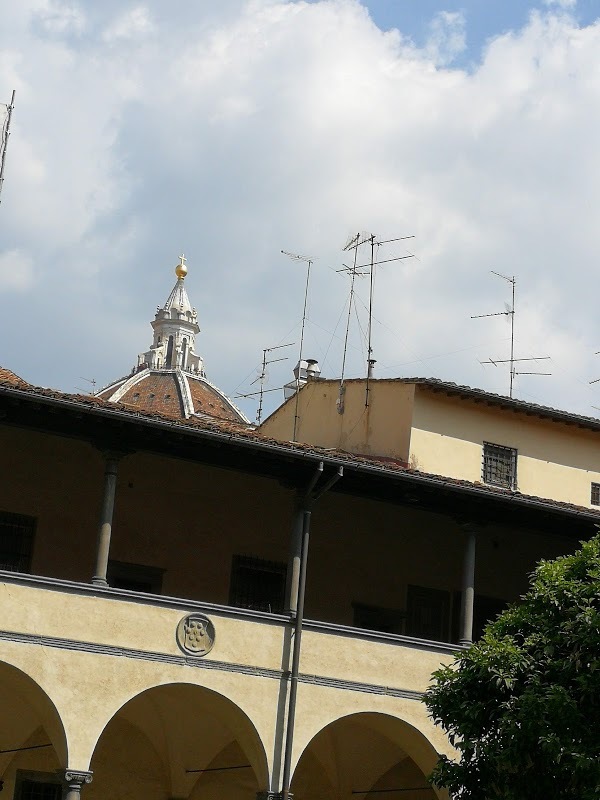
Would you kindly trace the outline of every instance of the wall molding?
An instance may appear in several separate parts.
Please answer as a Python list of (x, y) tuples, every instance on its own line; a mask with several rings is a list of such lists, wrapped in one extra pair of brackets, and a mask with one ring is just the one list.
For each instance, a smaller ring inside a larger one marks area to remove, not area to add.
[[(216, 670), (285, 681), (289, 681), (289, 673), (279, 670), (181, 655), (174, 655), (153, 651), (147, 651), (124, 647), (107, 645), (64, 638), (0, 630), (0, 640), (21, 644), (61, 649), (115, 657), (123, 657), (147, 661), (212, 670)], [(314, 675), (299, 674), (299, 681), (303, 683), (357, 692), (416, 700), (420, 700), (423, 693), (411, 690)]]

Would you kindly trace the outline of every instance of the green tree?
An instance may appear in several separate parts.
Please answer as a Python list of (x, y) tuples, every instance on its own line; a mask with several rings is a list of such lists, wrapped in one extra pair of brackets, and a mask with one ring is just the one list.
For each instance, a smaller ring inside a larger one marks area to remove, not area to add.
[(457, 656), (454, 664), (437, 671), (424, 699), (432, 719), (446, 731), (460, 758), (456, 761), (441, 756), (431, 780), (461, 800), (598, 800), (600, 796), (600, 534), (572, 555), (540, 563), (532, 576), (531, 587), (520, 603), (509, 608), (488, 625), (481, 640)]

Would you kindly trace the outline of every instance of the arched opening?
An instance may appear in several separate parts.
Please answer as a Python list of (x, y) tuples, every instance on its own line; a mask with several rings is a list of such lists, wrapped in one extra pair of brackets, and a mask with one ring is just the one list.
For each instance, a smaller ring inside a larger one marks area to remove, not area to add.
[(181, 368), (185, 370), (187, 365), (187, 361), (188, 341), (184, 336), (182, 346), (182, 357)]
[(52, 701), (35, 681), (20, 670), (6, 663), (0, 663), (0, 779), (3, 783), (3, 793), (6, 798), (34, 796), (54, 797), (61, 798), (61, 786), (56, 770), (67, 767), (67, 746), (64, 728), (57, 710)]
[(403, 800), (435, 800), (440, 796), (427, 781), (427, 776), (433, 767), (437, 758), (434, 748), (420, 732), (402, 720), (388, 715), (370, 712), (353, 714), (337, 720), (319, 732), (311, 741), (303, 753), (295, 770), (291, 787), (295, 800), (373, 800), (384, 797), (397, 797)]
[(125, 704), (108, 723), (97, 743), (90, 767), (94, 773), (93, 783), (86, 790), (86, 800), (123, 797), (132, 800), (166, 800), (170, 798), (187, 798), (191, 800), (255, 800), (256, 793), (267, 786), (267, 764), (263, 745), (252, 723), (239, 707), (220, 694), (199, 686), (187, 684), (169, 684), (148, 689)]
[(173, 352), (173, 336), (171, 335), (168, 339), (166, 359), (165, 360), (165, 364), (166, 368), (172, 368)]

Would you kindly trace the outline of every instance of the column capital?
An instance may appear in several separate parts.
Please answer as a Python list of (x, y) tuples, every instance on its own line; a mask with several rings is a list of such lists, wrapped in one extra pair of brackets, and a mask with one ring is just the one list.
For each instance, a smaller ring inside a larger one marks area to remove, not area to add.
[[(282, 800), (283, 796), (282, 792), (263, 791), (256, 794), (256, 800)], [(293, 800), (293, 793), (288, 793), (289, 800)]]
[(80, 788), (84, 784), (89, 784), (92, 782), (93, 772), (89, 771), (76, 770), (67, 768), (68, 769), (63, 769), (57, 770), (57, 773), (66, 784), (71, 788)]

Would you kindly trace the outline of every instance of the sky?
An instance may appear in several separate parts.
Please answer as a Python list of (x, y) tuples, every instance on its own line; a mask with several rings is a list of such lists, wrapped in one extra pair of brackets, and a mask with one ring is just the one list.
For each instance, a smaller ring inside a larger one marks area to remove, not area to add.
[[(219, 0), (128, 2), (124, 0), (0, 0), (0, 102), (16, 94), (0, 208), (0, 363), (36, 385), (87, 392), (128, 373), (151, 342), (150, 321), (171, 290), (180, 252), (189, 259), (186, 287), (200, 319), (197, 350), (204, 358), (207, 375), (254, 420), (258, 392), (263, 349), (294, 343), (271, 354), (264, 386), (266, 412), (278, 405), (299, 355), (306, 264), (283, 255), (282, 250), (314, 259), (309, 288), (303, 355), (318, 360), (324, 377), (340, 377), (348, 322), (345, 377), (365, 375), (370, 281), (366, 276), (356, 278), (354, 303), (349, 307), (351, 253), (342, 251), (350, 236), (375, 234), (376, 241), (415, 237), (376, 246), (372, 312), (372, 345), (376, 377), (433, 377), (507, 394), (508, 366), (482, 363), (510, 357), (510, 283), (493, 273), (516, 279), (515, 357), (544, 360), (516, 362), (517, 371), (552, 374), (515, 376), (515, 397), (595, 417), (600, 411), (600, 336), (596, 296), (598, 292), (600, 147), (600, 0)], [(370, 248), (362, 248), (358, 263), (370, 261)]]

